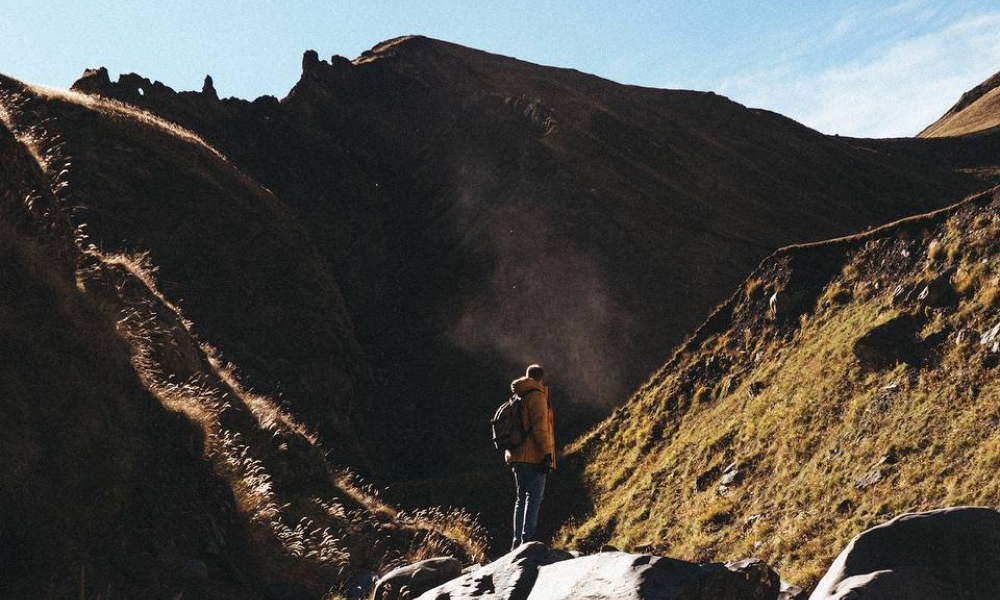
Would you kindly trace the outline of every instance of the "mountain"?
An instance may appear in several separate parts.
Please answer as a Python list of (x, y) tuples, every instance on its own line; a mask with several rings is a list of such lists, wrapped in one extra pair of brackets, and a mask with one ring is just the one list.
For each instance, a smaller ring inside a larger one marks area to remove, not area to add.
[(996, 73), (979, 85), (963, 94), (957, 103), (939, 119), (921, 132), (919, 137), (943, 137), (966, 136), (990, 131), (1000, 126), (1000, 73)]
[(890, 224), (867, 233), (826, 242), (785, 248), (768, 257), (627, 404), (573, 446), (571, 459), (593, 492), (588, 509), (560, 533), (563, 543), (594, 547), (607, 542), (622, 548), (648, 544), (672, 556), (715, 560), (751, 553), (771, 562), (784, 577), (801, 584), (814, 584), (837, 547), (867, 527), (902, 512), (961, 504), (996, 505), (1000, 498), (993, 474), (1000, 444), (994, 420), (1000, 401), (996, 378), (1000, 301), (1000, 193), (996, 189), (971, 197), (952, 208)]
[[(640, 88), (414, 36), (382, 43), (353, 61), (305, 53), (302, 77), (286, 98), (220, 99), (209, 77), (201, 92), (179, 92), (133, 74), (111, 81), (106, 69), (89, 70), (71, 91), (55, 91), (0, 75), (0, 422), (0, 597), (240, 597), (350, 591), (374, 572), (441, 553), (475, 563), (487, 552), (488, 536), (463, 510), (401, 510), (356, 473), (394, 484), (391, 496), (414, 506), (480, 506), (510, 498), (495, 491), (509, 482), (487, 440), (487, 418), (526, 361), (547, 364), (565, 437), (603, 417), (683, 342), (682, 350), (615, 415), (577, 443), (546, 510), (575, 514), (560, 536), (587, 549), (609, 539), (627, 545), (653, 533), (676, 554), (722, 555), (749, 543), (734, 525), (766, 488), (776, 502), (745, 516), (760, 539), (772, 557), (790, 540), (817, 540), (778, 560), (806, 580), (822, 543), (875, 518), (898, 505), (991, 498), (984, 467), (994, 456), (988, 433), (960, 401), (988, 398), (991, 364), (967, 332), (951, 353), (951, 329), (983, 332), (992, 312), (992, 195), (856, 237), (780, 250), (685, 343), (703, 317), (780, 245), (840, 235), (943, 206), (997, 181), (997, 135), (937, 139), (863, 140), (825, 136), (772, 112), (749, 109), (711, 93)], [(918, 481), (906, 494), (845, 495), (816, 484), (827, 463), (810, 462), (828, 433), (848, 426), (873, 437), (845, 438), (829, 448), (842, 482), (876, 490), (881, 481)], [(921, 404), (916, 425), (961, 436), (928, 438), (902, 417), (884, 431), (857, 402), (882, 402), (882, 395), (948, 402), (955, 419)], [(881, 358), (876, 342), (886, 331), (912, 342), (913, 352)], [(766, 298), (780, 286), (787, 312), (769, 320)], [(900, 314), (879, 312), (891, 281)], [(939, 460), (964, 458), (979, 471), (960, 472)], [(834, 524), (830, 500), (854, 515)], [(927, 458), (929, 467), (907, 472), (908, 456)], [(872, 462), (856, 479), (845, 463)], [(508, 505), (485, 516), (507, 521)], [(704, 493), (725, 478), (724, 495)], [(848, 346), (867, 366), (851, 367)], [(663, 482), (689, 481), (700, 491)]]
[[(551, 373), (565, 436), (584, 429), (625, 398), (763, 257), (785, 244), (833, 237), (948, 204), (985, 186), (979, 173), (964, 172), (923, 145), (824, 136), (777, 114), (748, 108), (711, 93), (629, 87), (571, 70), (546, 67), (413, 35), (384, 42), (353, 61), (306, 52), (301, 79), (285, 98), (220, 99), (209, 77), (202, 92), (179, 92), (131, 73), (112, 82), (104, 69), (91, 70), (73, 86), (77, 91), (126, 102), (196, 132), (275, 196), (305, 229), (338, 285), (358, 342), (371, 369), (371, 417), (397, 476), (481, 467), (491, 458), (485, 420), (513, 377), (530, 361), (543, 362)], [(288, 384), (289, 372), (269, 378)]]

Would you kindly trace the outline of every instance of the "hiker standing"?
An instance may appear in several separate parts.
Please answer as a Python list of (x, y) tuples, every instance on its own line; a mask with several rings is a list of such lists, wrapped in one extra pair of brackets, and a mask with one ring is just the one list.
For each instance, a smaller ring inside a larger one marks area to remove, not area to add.
[(517, 493), (514, 514), (514, 531), (512, 549), (534, 538), (541, 503), (543, 499), (547, 475), (556, 465), (554, 426), (554, 413), (549, 394), (549, 387), (543, 383), (544, 371), (539, 364), (528, 366), (525, 377), (514, 380), (511, 384), (512, 392), (521, 398), (521, 422), (526, 435), (522, 443), (505, 451), (505, 462), (512, 467)]

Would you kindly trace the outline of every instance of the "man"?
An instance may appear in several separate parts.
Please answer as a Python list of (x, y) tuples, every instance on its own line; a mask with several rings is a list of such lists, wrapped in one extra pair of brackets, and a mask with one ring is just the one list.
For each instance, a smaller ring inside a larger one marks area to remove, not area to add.
[(556, 467), (554, 424), (554, 413), (550, 399), (548, 386), (543, 383), (544, 371), (540, 365), (535, 364), (528, 367), (524, 377), (514, 380), (511, 385), (512, 392), (521, 397), (521, 422), (527, 434), (523, 443), (505, 452), (506, 463), (512, 467), (517, 491), (517, 495), (514, 513), (514, 532), (512, 549), (534, 539), (540, 507), (543, 497), (548, 472)]

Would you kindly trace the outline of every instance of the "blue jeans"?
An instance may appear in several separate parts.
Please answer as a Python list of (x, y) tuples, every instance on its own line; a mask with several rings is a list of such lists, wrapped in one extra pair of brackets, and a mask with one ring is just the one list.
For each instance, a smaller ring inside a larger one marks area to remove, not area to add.
[(512, 550), (521, 544), (533, 540), (537, 524), (540, 507), (543, 499), (548, 469), (542, 465), (522, 463), (516, 463), (512, 465), (517, 493), (514, 514), (514, 521)]

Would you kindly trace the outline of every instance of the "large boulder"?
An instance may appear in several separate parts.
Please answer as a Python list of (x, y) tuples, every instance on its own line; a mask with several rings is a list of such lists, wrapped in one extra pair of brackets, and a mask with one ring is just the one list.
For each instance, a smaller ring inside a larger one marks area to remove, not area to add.
[(538, 541), (524, 544), (497, 560), (421, 595), (418, 600), (458, 600), (468, 598), (484, 600), (525, 600), (531, 591), (541, 567), (574, 558), (570, 553), (552, 549)]
[(766, 564), (757, 560), (749, 560), (727, 565), (718, 564), (698, 565), (670, 558), (614, 552), (610, 552), (575, 559), (546, 566), (541, 569), (527, 600), (776, 600), (780, 587), (780, 579)]
[(669, 558), (612, 551), (581, 557), (551, 549), (537, 542), (525, 545), (492, 563), (425, 593), (418, 600), (719, 600), (777, 600), (781, 584), (779, 577), (764, 562), (753, 559), (727, 564), (699, 565)]
[(859, 598), (866, 600), (986, 600), (1000, 597), (1000, 513), (990, 508), (961, 507), (921, 513), (906, 514), (864, 532), (852, 540), (836, 559), (811, 596), (809, 600), (845, 600)]
[(442, 557), (429, 559), (395, 569), (381, 577), (375, 585), (374, 600), (401, 600), (415, 597), (431, 589), (458, 577), (462, 574), (462, 565), (457, 559), (450, 557)]

